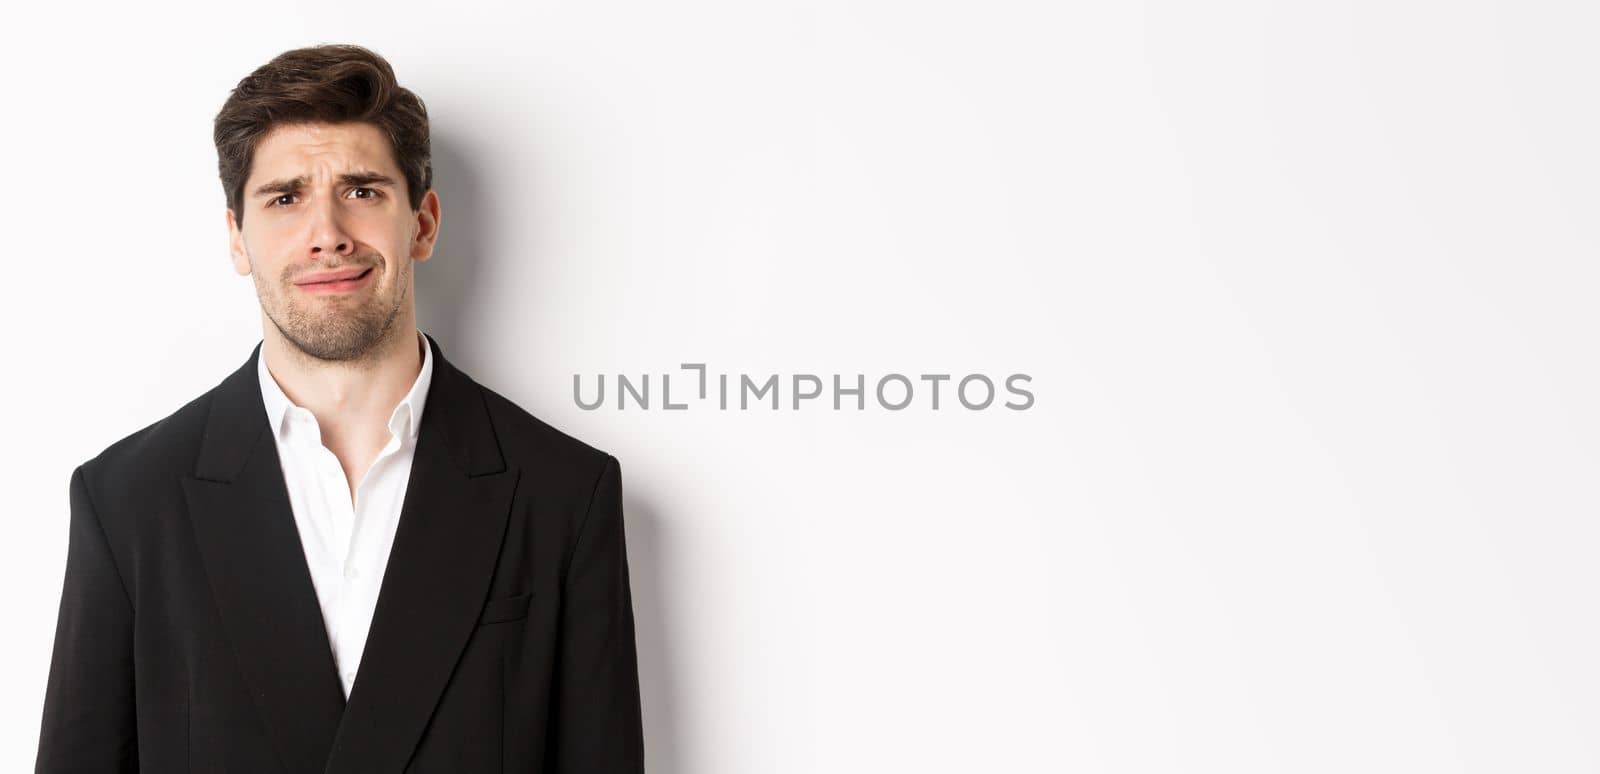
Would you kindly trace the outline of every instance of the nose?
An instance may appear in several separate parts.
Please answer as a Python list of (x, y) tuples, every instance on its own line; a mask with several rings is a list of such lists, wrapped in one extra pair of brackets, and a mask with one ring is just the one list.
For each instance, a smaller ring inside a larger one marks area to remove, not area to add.
[(316, 207), (309, 240), (309, 252), (314, 257), (326, 257), (329, 252), (342, 256), (348, 256), (354, 252), (354, 240), (346, 231), (340, 221), (338, 207), (330, 201), (325, 201), (320, 207)]

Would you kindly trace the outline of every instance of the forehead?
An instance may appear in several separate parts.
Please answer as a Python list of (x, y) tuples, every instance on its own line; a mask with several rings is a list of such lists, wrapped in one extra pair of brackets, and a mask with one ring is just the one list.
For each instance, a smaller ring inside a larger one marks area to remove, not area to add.
[(362, 169), (386, 173), (398, 178), (399, 171), (386, 136), (377, 126), (365, 123), (310, 123), (280, 125), (269, 131), (258, 143), (253, 155), (250, 180), (272, 179), (303, 174), (313, 176), (336, 174), (348, 170)]

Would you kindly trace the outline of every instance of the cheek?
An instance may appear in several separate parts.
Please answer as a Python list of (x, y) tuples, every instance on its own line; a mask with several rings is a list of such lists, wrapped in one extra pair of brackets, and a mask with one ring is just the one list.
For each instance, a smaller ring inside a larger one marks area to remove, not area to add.
[(363, 230), (356, 235), (359, 242), (367, 249), (381, 255), (386, 266), (386, 273), (397, 274), (402, 263), (410, 255), (411, 234), (404, 224), (397, 224), (391, 220), (380, 223), (372, 223), (372, 228)]
[(258, 261), (282, 252), (290, 240), (289, 231), (282, 221), (266, 218), (261, 218), (244, 233), (244, 241), (251, 256)]

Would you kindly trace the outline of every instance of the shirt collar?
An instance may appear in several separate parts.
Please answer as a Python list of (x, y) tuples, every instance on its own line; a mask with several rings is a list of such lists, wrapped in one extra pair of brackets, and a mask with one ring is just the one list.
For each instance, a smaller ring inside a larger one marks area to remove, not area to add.
[[(396, 438), (409, 442), (417, 438), (433, 371), (431, 347), (419, 329), (417, 334), (423, 353), (421, 369), (410, 390), (396, 406), (388, 423), (389, 428)], [(263, 353), (257, 357), (260, 388), (270, 427), (279, 443), (284, 442), (289, 432), (291, 417), (300, 416), (316, 422), (310, 411), (292, 403), (265, 366), (265, 358)]]

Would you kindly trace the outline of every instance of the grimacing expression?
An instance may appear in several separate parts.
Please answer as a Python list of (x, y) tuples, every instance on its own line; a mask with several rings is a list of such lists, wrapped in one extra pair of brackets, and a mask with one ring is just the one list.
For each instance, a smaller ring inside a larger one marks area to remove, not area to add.
[[(417, 212), (410, 209), (405, 179), (394, 159), (388, 139), (376, 126), (364, 123), (308, 123), (276, 126), (258, 142), (240, 202), (241, 218), (229, 209), (230, 246), (236, 272), (252, 275), (262, 310), (288, 341), (311, 357), (331, 361), (360, 361), (395, 334), (394, 326), (414, 291), (413, 263), (430, 257), (437, 230), (437, 196), (429, 190)], [(365, 271), (357, 281), (334, 284), (312, 284), (314, 275)]]

